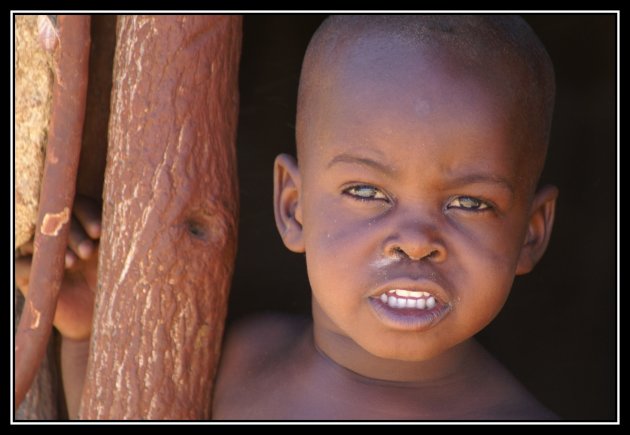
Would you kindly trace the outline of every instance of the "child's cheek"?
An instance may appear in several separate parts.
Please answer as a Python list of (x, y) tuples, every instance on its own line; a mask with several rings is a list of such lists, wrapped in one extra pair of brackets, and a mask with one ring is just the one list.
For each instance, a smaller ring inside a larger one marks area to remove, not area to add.
[(451, 246), (451, 254), (459, 258), (486, 264), (490, 267), (494, 267), (498, 270), (508, 271), (516, 267), (516, 262), (519, 256), (523, 230), (514, 219), (502, 219), (480, 216), (475, 218), (453, 220), (443, 228), (443, 235), (447, 242), (447, 247)]

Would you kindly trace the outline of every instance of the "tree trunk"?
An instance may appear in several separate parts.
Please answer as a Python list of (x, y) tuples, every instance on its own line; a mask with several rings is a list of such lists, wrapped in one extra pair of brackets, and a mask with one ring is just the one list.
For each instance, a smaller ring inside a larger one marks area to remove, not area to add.
[(118, 20), (107, 164), (104, 189), (103, 232), (100, 248), (99, 279), (90, 355), (80, 414), (83, 419), (206, 419), (210, 417), (212, 385), (218, 359), (236, 247), (238, 203), (235, 145), (238, 105), (238, 68), (241, 38), (241, 18), (234, 16), (121, 16)]

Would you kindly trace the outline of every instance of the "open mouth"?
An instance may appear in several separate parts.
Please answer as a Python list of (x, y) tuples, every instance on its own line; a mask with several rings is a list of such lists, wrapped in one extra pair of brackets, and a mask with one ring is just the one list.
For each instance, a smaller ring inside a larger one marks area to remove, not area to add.
[(392, 308), (396, 308), (400, 309), (405, 308), (410, 308), (422, 310), (431, 309), (435, 307), (437, 303), (436, 298), (429, 293), (424, 291), (414, 291), (399, 289), (393, 289), (381, 294), (380, 301)]
[(451, 306), (439, 299), (436, 295), (424, 290), (418, 290), (400, 289), (390, 289), (378, 295), (369, 298), (369, 302), (378, 318), (388, 326), (394, 329), (420, 331), (431, 328), (441, 320), (450, 312)]

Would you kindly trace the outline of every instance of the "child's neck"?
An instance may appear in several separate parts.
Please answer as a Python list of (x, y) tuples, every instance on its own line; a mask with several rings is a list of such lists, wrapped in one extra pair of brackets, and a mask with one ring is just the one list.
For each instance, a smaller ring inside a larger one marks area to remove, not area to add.
[(474, 367), (487, 352), (472, 338), (456, 346), (429, 360), (416, 362), (405, 361), (382, 358), (369, 353), (348, 337), (314, 326), (313, 337), (315, 346), (323, 356), (334, 363), (363, 377), (372, 379), (385, 381), (432, 385), (443, 383), (461, 382), (463, 377), (469, 376), (476, 371)]

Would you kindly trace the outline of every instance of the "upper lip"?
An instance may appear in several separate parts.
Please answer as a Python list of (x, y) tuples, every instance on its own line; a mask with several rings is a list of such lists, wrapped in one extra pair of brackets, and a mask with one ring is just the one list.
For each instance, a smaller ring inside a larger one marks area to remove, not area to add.
[(391, 281), (380, 287), (371, 294), (370, 297), (377, 297), (391, 290), (398, 289), (420, 292), (428, 292), (440, 302), (444, 304), (449, 304), (449, 297), (446, 291), (434, 281), (426, 278), (413, 279), (409, 278), (407, 279), (402, 279)]

